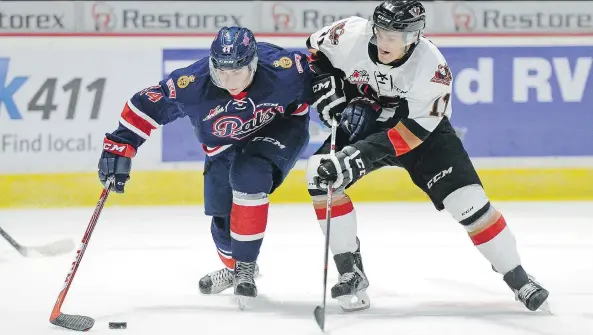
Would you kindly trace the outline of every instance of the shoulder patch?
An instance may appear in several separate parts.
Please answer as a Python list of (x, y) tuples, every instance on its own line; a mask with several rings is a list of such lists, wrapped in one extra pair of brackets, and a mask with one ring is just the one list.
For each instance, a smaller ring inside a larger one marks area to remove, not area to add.
[(285, 57), (281, 57), (280, 59), (273, 62), (273, 66), (276, 67), (281, 67), (285, 69), (291, 68), (293, 64), (292, 60), (288, 57), (284, 56)]
[(444, 64), (446, 65), (439, 64), (437, 69), (433, 77), (430, 81), (433, 82), (441, 84), (446, 86), (450, 86), (452, 79), (452, 75), (448, 65)]
[(187, 76), (183, 75), (177, 79), (177, 86), (180, 88), (185, 88), (191, 83), (195, 81), (195, 76), (193, 75)]
[(328, 37), (332, 45), (338, 45), (340, 36), (345, 32), (345, 26), (346, 22), (345, 21), (337, 24), (330, 28)]
[(169, 98), (172, 99), (176, 99), (176, 88), (174, 84), (173, 78), (169, 78), (166, 83), (167, 87), (169, 91)]

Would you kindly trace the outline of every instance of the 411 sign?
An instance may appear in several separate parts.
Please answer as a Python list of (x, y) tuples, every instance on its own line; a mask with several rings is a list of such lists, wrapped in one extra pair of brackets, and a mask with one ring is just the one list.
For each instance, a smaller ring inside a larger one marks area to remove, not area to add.
[[(31, 97), (26, 105), (29, 112), (34, 112), (41, 113), (41, 120), (49, 120), (52, 114), (58, 110), (65, 110), (65, 119), (74, 119), (76, 115), (80, 110), (79, 102), (81, 94), (89, 94), (92, 99), (91, 107), (89, 111), (84, 111), (84, 115), (88, 115), (88, 119), (98, 119), (99, 113), (105, 89), (106, 82), (106, 78), (97, 78), (93, 80), (86, 81), (82, 78), (78, 77), (72, 78), (63, 82), (59, 82), (59, 78), (51, 77), (46, 79)], [(23, 119), (23, 115), (20, 110), (19, 106), (15, 103), (14, 96), (27, 82), (30, 77), (24, 76), (16, 76), (9, 78), (8, 74), (10, 58), (0, 58), (0, 114), (4, 108), (12, 120)], [(60, 106), (56, 103), (56, 93), (60, 90), (69, 96), (68, 103)]]

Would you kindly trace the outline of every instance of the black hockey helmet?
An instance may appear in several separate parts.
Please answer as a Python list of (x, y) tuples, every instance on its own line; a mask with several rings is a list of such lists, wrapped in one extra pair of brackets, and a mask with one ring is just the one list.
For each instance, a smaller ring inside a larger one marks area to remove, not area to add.
[(418, 0), (386, 0), (376, 7), (373, 16), (373, 22), (376, 27), (388, 31), (411, 32), (419, 32), (420, 35), (425, 26), (425, 17), (426, 15), (424, 6)]

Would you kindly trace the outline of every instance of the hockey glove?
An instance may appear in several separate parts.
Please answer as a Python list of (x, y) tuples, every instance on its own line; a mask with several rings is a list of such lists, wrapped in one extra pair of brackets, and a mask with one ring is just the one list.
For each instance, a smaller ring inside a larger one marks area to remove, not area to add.
[(333, 159), (332, 157), (322, 159), (317, 170), (318, 177), (315, 178), (316, 187), (321, 190), (327, 190), (329, 184), (334, 189), (344, 189), (350, 184), (364, 176), (367, 172), (369, 164), (362, 156), (359, 150), (351, 146), (347, 146), (339, 152), (338, 151)]
[(349, 103), (341, 114), (340, 122), (340, 126), (346, 133), (350, 135), (349, 140), (352, 143), (357, 141), (358, 139), (362, 139), (371, 134), (376, 125), (376, 121), (381, 111), (381, 106), (377, 103), (367, 98), (355, 98)]
[(109, 139), (109, 135), (107, 134), (103, 144), (103, 149), (98, 165), (98, 175), (101, 182), (105, 187), (107, 179), (111, 177), (115, 177), (115, 182), (111, 188), (117, 193), (124, 193), (125, 183), (130, 179), (131, 163), (131, 158), (135, 156), (136, 152), (135, 148), (132, 145), (119, 143)]
[(319, 114), (319, 118), (326, 126), (330, 127), (331, 121), (333, 119), (340, 120), (340, 114), (346, 106), (346, 99), (343, 80), (329, 74), (321, 74), (321, 75), (314, 77), (312, 81), (313, 87), (313, 102), (312, 106), (316, 108)]

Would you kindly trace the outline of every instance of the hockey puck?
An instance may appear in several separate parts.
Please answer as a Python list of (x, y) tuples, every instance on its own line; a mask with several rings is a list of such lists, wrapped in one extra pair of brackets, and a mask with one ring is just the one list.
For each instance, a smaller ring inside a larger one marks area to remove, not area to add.
[(127, 329), (127, 322), (109, 322), (109, 328), (112, 329)]

